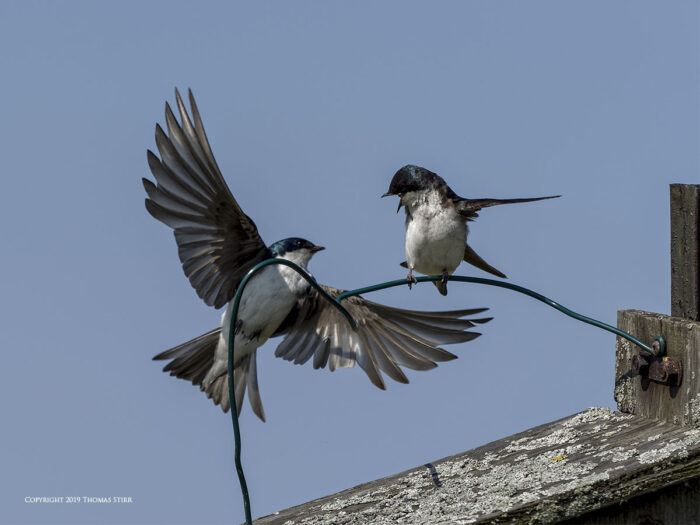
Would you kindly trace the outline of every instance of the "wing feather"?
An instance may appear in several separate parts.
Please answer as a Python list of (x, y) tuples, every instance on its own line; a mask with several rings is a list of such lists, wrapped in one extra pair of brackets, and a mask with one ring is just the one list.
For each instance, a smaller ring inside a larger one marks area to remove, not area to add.
[(160, 154), (162, 163), (165, 168), (178, 183), (182, 187), (186, 189), (201, 202), (206, 202), (216, 196), (216, 192), (203, 181), (204, 175), (200, 172), (191, 166), (181, 157), (176, 148), (161, 127), (157, 123), (155, 135), (156, 144)]
[(437, 366), (435, 363), (423, 357), (410, 346), (412, 345), (403, 344), (397, 339), (391, 331), (387, 329), (380, 323), (374, 323), (374, 330), (378, 337), (383, 343), (384, 348), (390, 353), (397, 365), (404, 366), (416, 370), (428, 370)]
[(375, 331), (367, 330), (365, 333), (370, 344), (369, 351), (371, 351), (376, 358), (379, 369), (397, 382), (406, 384), (410, 382), (403, 372), (396, 363), (393, 358), (383, 345)]
[[(361, 351), (357, 353), (357, 361), (359, 365), (365, 372), (372, 383), (380, 389), (385, 390), (386, 387), (378, 367), (377, 359), (373, 351)], [(359, 344), (361, 348), (371, 348), (364, 331), (359, 331), (353, 335), (359, 338)]]
[(146, 207), (152, 216), (173, 229), (183, 270), (198, 294), (208, 305), (219, 308), (231, 300), (240, 281), (253, 266), (272, 255), (260, 237), (253, 221), (242, 211), (225, 182), (215, 159), (205, 132), (200, 114), (190, 90), (191, 119), (177, 89), (175, 95), (180, 119), (180, 123), (167, 102), (165, 112), (166, 133), (160, 125), (156, 125), (155, 140), (160, 157), (149, 150), (147, 154), (148, 163), (156, 183), (145, 179), (143, 183), (147, 194)]
[[(327, 367), (332, 371), (357, 364), (364, 370), (371, 382), (381, 389), (385, 388), (382, 373), (401, 383), (407, 383), (408, 379), (400, 367), (418, 370), (426, 370), (436, 367), (436, 363), (456, 359), (456, 355), (441, 348), (437, 345), (454, 344), (473, 340), (482, 334), (468, 330), (478, 324), (488, 322), (492, 318), (463, 318), (483, 313), (486, 308), (431, 312), (414, 311), (390, 307), (371, 302), (359, 297), (348, 298), (343, 303), (353, 317), (358, 321), (359, 330), (354, 333), (341, 314), (312, 288), (305, 297), (301, 298), (296, 306), (274, 335), (287, 334), (274, 353), (279, 357), (299, 364), (307, 362), (313, 354), (313, 368)], [(324, 286), (325, 290), (334, 297), (343, 291)]]
[(478, 217), (478, 211), (484, 208), (497, 205), (532, 202), (542, 200), (557, 198), (562, 197), (559, 195), (531, 198), (499, 199), (487, 198), (475, 199), (471, 199), (460, 197), (450, 190), (451, 194), (447, 196), (455, 203), (457, 211), (461, 215), (467, 220), (472, 220)]
[[(457, 359), (456, 355), (441, 348), (437, 347), (414, 335), (410, 331), (396, 330), (393, 333), (394, 337), (402, 344), (412, 349), (415, 353), (432, 361), (441, 362)], [(477, 338), (479, 334), (471, 333), (471, 339)]]

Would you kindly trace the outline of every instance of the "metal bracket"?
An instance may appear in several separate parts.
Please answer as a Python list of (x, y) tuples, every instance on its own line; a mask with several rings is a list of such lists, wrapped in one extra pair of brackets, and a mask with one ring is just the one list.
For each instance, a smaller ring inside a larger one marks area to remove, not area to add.
[(683, 371), (681, 361), (664, 356), (652, 356), (647, 353), (640, 352), (632, 358), (632, 370), (644, 379), (673, 387), (679, 387), (682, 381)]

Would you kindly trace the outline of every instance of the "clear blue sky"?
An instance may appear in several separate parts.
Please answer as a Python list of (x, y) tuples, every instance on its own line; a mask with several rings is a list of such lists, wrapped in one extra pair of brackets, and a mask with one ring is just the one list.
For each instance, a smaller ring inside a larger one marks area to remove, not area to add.
[[(0, 454), (0, 520), (4, 523), (239, 523), (244, 517), (234, 466), (231, 420), (191, 385), (162, 373), (152, 355), (216, 327), (220, 316), (196, 297), (181, 269), (171, 231), (147, 215), (140, 178), (149, 175), (145, 152), (175, 86), (194, 89), (216, 157), (232, 190), (267, 242), (300, 235), (329, 248), (312, 260), (311, 270), (321, 282), (348, 289), (403, 276), (403, 217), (395, 213), (396, 202), (380, 198), (396, 169), (407, 163), (420, 164), (444, 176), (457, 193), (469, 197), (519, 197), (562, 194), (562, 199), (485, 210), (472, 227), (471, 246), (516, 283), (532, 288), (584, 313), (614, 324), (619, 308), (669, 312), (669, 182), (699, 183), (699, 5), (694, 1), (486, 2), (45, 2), (1, 1), (0, 32), (2, 189), (0, 195), (1, 255), (0, 398), (3, 426)], [(255, 517), (437, 459), (594, 406), (613, 406), (614, 336), (568, 318), (528, 298), (497, 288), (453, 284), (445, 299), (430, 285), (373, 294), (372, 299), (406, 307), (438, 309), (488, 306), (495, 317), (477, 341), (447, 348), (461, 357), (432, 371), (409, 373), (411, 385), (389, 384), (386, 393), (374, 388), (361, 370), (318, 371), (273, 358), (273, 343), (263, 347), (258, 363), (268, 423), (257, 421), (247, 405), (242, 416), (243, 455)], [(133, 497), (134, 504), (26, 504), (32, 496)], [(486, 276), (465, 264), (458, 273)]]

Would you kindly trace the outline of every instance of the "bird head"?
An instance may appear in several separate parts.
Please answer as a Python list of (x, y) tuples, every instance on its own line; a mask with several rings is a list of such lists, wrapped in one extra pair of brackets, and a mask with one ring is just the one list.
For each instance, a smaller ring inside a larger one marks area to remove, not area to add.
[(293, 237), (278, 241), (269, 246), (269, 248), (274, 257), (283, 258), (293, 262), (305, 269), (312, 256), (317, 252), (325, 249), (324, 247), (315, 245), (309, 241), (298, 237)]
[(424, 168), (414, 165), (406, 165), (397, 171), (392, 178), (389, 189), (382, 197), (393, 195), (399, 196), (399, 204), (397, 208), (397, 212), (400, 210), (401, 206), (406, 205), (406, 196), (411, 193), (429, 189), (439, 182), (445, 183), (438, 175)]

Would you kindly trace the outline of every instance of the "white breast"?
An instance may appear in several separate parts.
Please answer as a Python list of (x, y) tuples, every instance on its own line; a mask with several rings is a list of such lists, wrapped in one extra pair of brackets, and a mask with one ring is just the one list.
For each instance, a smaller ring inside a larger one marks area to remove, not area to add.
[[(235, 336), (234, 345), (235, 361), (237, 362), (257, 349), (275, 332), (294, 306), (305, 281), (295, 272), (285, 266), (272, 265), (266, 267), (249, 281), (244, 291), (238, 308), (237, 319), (241, 321), (241, 329)], [(231, 300), (222, 316), (222, 330), (215, 353), (214, 363), (203, 382), (206, 384), (228, 369), (228, 342), (233, 304)]]
[[(258, 339), (263, 343), (279, 326), (296, 302), (296, 294), (288, 282), (280, 273), (287, 267), (272, 265), (263, 269), (247, 284), (240, 302), (237, 318), (242, 320), (242, 328), (237, 338), (243, 336), (249, 338), (259, 333)], [(222, 317), (223, 336), (227, 339), (230, 322), (230, 318), (233, 306), (231, 302)]]
[(451, 207), (444, 207), (441, 203), (441, 198), (436, 192), (426, 193), (407, 199), (407, 208), (410, 214), (406, 220), (406, 256), (409, 267), (421, 273), (431, 275), (440, 275), (444, 271), (452, 275), (463, 259), (467, 234), (466, 221)]

